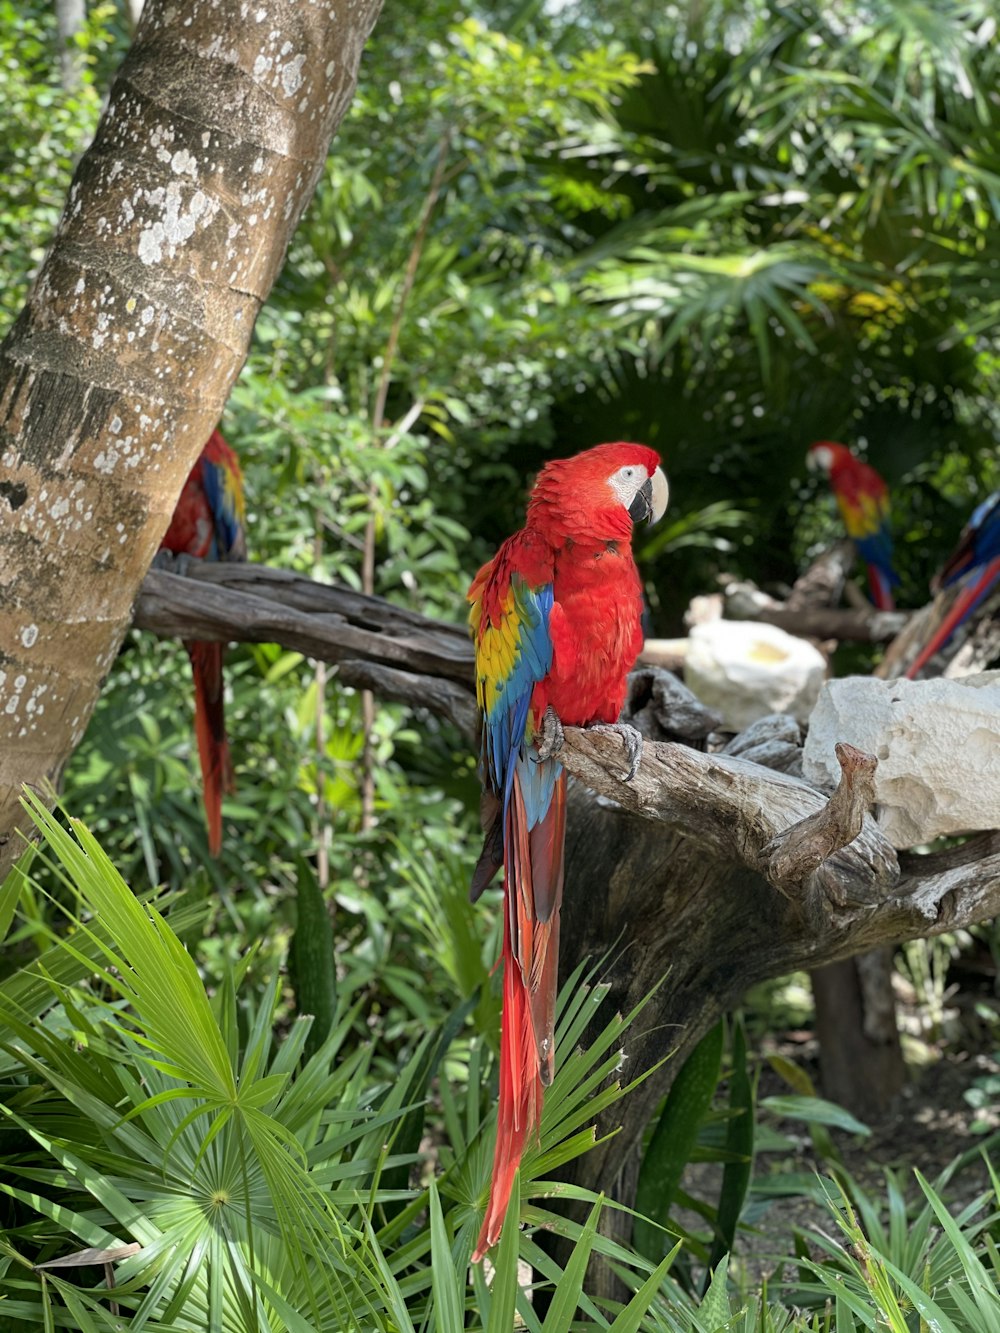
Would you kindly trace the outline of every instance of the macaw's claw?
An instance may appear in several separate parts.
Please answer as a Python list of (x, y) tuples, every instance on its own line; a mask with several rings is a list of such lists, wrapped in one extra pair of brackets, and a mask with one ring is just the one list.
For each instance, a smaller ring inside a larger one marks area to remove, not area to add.
[(541, 731), (534, 744), (539, 762), (550, 758), (562, 748), (565, 742), (564, 730), (558, 717), (551, 705), (548, 705), (543, 717)]
[(150, 567), (151, 569), (169, 573), (174, 573), (176, 570), (176, 558), (173, 553), (161, 547), (154, 556)]
[(200, 559), (185, 552), (174, 553), (161, 547), (154, 557), (151, 568), (183, 577), (189, 576), (193, 570), (203, 563)]
[(590, 726), (587, 730), (609, 732), (620, 736), (624, 745), (629, 764), (628, 770), (624, 778), (625, 782), (632, 782), (638, 773), (643, 751), (643, 736), (636, 728), (627, 723), (597, 723)]

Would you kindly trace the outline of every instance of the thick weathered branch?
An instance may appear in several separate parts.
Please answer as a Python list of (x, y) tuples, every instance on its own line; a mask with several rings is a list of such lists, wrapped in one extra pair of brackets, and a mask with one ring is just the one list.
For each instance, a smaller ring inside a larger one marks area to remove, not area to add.
[(475, 741), (478, 729), (478, 712), (473, 698), (468, 689), (450, 680), (415, 674), (376, 663), (352, 659), (339, 662), (339, 675), (343, 682), (356, 688), (366, 689), (383, 699), (403, 703), (415, 708), (424, 708), (451, 721), (471, 743)]
[(866, 815), (875, 801), (874, 774), (878, 762), (875, 758), (846, 743), (838, 743), (835, 750), (842, 772), (841, 782), (824, 807), (778, 835), (761, 851), (767, 879), (778, 889), (799, 884), (836, 852), (852, 843), (862, 831)]
[[(812, 944), (802, 953), (799, 942), (784, 941), (795, 953), (793, 966), (845, 956), (869, 943), (900, 940), (983, 919), (1000, 907), (994, 834), (968, 843), (969, 851), (905, 859), (902, 877), (895, 854), (869, 815), (874, 760), (845, 745), (839, 749), (844, 779), (831, 799), (790, 773), (799, 752), (799, 727), (791, 717), (766, 717), (730, 742), (725, 753), (703, 753), (704, 741), (719, 721), (672, 675), (648, 667), (633, 674), (627, 706), (648, 739), (635, 781), (624, 783), (624, 748), (613, 734), (568, 728), (561, 759), (570, 774), (617, 807), (679, 832), (722, 872), (726, 865), (757, 873), (812, 922)], [(164, 636), (274, 642), (337, 665), (345, 682), (432, 711), (452, 720), (469, 739), (475, 734), (472, 649), (464, 628), (437, 622), (380, 599), (263, 565), (186, 563), (183, 575), (150, 570), (136, 605), (135, 625)]]
[(774, 625), (798, 636), (815, 639), (878, 643), (889, 642), (902, 632), (910, 617), (907, 612), (882, 612), (873, 607), (847, 608), (807, 604), (800, 599), (794, 604), (775, 600), (752, 585), (733, 584), (726, 588), (725, 597), (726, 616), (732, 619), (755, 620)]
[(792, 896), (808, 875), (817, 870), (820, 885), (833, 902), (875, 900), (898, 876), (897, 856), (864, 811), (871, 798), (870, 775), (876, 761), (853, 749), (849, 776), (830, 802), (803, 781), (734, 756), (702, 753), (676, 743), (646, 743), (638, 772), (631, 784), (622, 781), (627, 762), (622, 744), (612, 733), (566, 728), (566, 744), (559, 757), (568, 771), (592, 790), (637, 814), (669, 824), (723, 859), (751, 867), (787, 896)]
[(353, 658), (379, 663), (401, 670), (460, 682), (469, 688), (473, 682), (472, 649), (464, 630), (429, 620), (379, 599), (322, 584), (288, 572), (251, 565), (226, 564), (206, 565), (190, 562), (183, 577), (157, 568), (148, 572), (135, 608), (135, 625), (163, 636), (206, 640), (272, 642), (334, 664)]

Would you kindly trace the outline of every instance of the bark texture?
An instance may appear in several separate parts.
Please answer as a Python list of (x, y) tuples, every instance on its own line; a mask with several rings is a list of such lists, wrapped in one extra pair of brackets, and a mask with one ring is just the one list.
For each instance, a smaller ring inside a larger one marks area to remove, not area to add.
[(363, 47), (382, 0), (247, 3), (243, 0), (149, 0), (93, 142), (78, 168), (56, 237), (24, 311), (0, 349), (0, 879), (21, 848), (19, 794), (24, 782), (45, 792), (79, 741), (130, 617), (135, 595), (163, 534), (184, 478), (213, 426), (245, 357), (256, 316), (281, 266), (289, 238), (315, 187), (332, 136), (352, 97)]

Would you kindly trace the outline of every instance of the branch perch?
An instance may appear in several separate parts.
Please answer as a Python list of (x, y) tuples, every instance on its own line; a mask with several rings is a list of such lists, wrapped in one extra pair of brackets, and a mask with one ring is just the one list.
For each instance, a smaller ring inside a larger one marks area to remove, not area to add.
[(395, 668), (460, 682), (471, 688), (473, 677), (473, 651), (464, 629), (428, 619), (377, 598), (317, 582), (290, 572), (249, 564), (192, 564), (183, 576), (155, 568), (147, 574), (135, 607), (134, 625), (165, 637), (227, 641), (274, 642), (336, 665), (351, 657), (380, 662)]
[(897, 856), (866, 811), (872, 800), (872, 778), (877, 760), (849, 746), (840, 746), (843, 781), (829, 801), (804, 781), (731, 755), (705, 754), (678, 743), (646, 742), (638, 772), (632, 783), (623, 782), (624, 746), (613, 733), (567, 728), (560, 759), (567, 771), (602, 796), (646, 818), (660, 820), (715, 851), (718, 856), (753, 868), (788, 898), (813, 871), (831, 902), (874, 901), (899, 878)]
[[(675, 678), (648, 667), (632, 675), (630, 698), (634, 719), (648, 737), (635, 782), (624, 783), (625, 751), (615, 734), (568, 728), (560, 759), (571, 774), (606, 802), (578, 791), (573, 802), (588, 828), (588, 860), (574, 869), (587, 886), (595, 875), (595, 819), (603, 839), (619, 827), (632, 856), (644, 856), (647, 872), (665, 886), (678, 874), (677, 855), (697, 867), (693, 874), (735, 884), (758, 875), (768, 885), (767, 912), (773, 915), (782, 901), (793, 916), (758, 943), (758, 967), (773, 966), (771, 974), (842, 958), (871, 946), (934, 934), (1000, 914), (1000, 833), (988, 834), (942, 854), (896, 856), (869, 814), (875, 760), (848, 746), (839, 747), (842, 781), (830, 800), (800, 778), (754, 761), (765, 759), (783, 769), (794, 766), (799, 731), (791, 718), (764, 718), (730, 743), (730, 753), (706, 753), (698, 749), (717, 721)], [(183, 576), (157, 569), (147, 574), (135, 611), (135, 625), (166, 637), (273, 642), (337, 665), (345, 682), (448, 717), (471, 741), (476, 731), (473, 655), (464, 627), (439, 623), (385, 601), (266, 566), (192, 563)], [(684, 743), (654, 738), (678, 735)], [(766, 962), (775, 949), (781, 962)]]
[(834, 749), (843, 774), (839, 785), (824, 807), (777, 835), (761, 852), (766, 878), (780, 890), (801, 882), (836, 852), (848, 846), (862, 831), (866, 814), (875, 800), (874, 776), (878, 760), (847, 743), (838, 743)]

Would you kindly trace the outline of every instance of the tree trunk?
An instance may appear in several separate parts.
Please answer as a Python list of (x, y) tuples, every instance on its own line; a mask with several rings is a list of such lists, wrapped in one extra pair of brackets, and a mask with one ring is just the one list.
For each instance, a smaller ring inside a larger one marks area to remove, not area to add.
[(75, 92), (80, 85), (82, 68), (81, 54), (75, 43), (76, 35), (83, 30), (86, 20), (85, 0), (56, 0), (56, 15), (59, 40), (60, 76), (62, 86), (66, 92)]
[(821, 1086), (825, 1097), (844, 1105), (862, 1119), (881, 1117), (904, 1084), (906, 1071), (896, 1021), (892, 983), (893, 950), (881, 948), (817, 969), (811, 973), (820, 1055)]
[(241, 0), (148, 0), (132, 47), (119, 72), (93, 144), (80, 162), (55, 240), (23, 312), (0, 350), (0, 880), (24, 844), (15, 831), (28, 827), (18, 807), (22, 783), (47, 792), (80, 738), (131, 617), (132, 603), (166, 526), (186, 475), (217, 419), (247, 352), (255, 318), (282, 264), (289, 238), (315, 187), (334, 130), (352, 99), (362, 49), (382, 0), (278, 2), (248, 12)]

